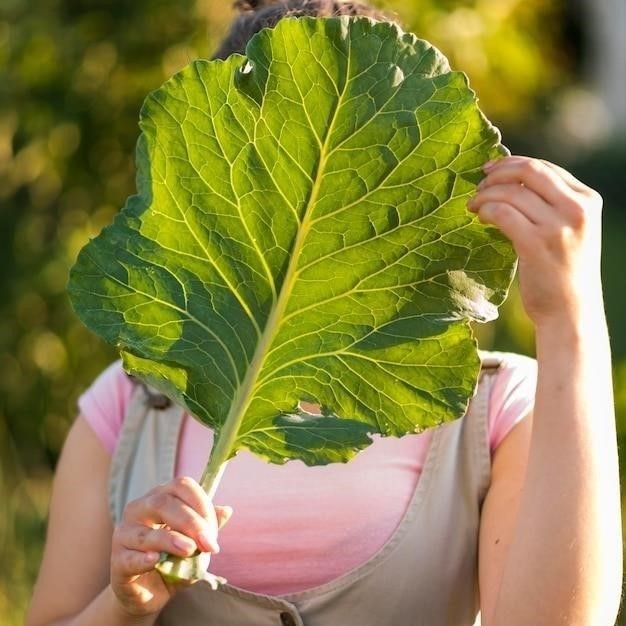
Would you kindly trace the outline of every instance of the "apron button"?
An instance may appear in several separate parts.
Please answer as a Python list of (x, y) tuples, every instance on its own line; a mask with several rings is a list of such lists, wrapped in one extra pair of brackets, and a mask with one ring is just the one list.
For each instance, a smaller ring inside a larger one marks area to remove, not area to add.
[(290, 613), (286, 612), (281, 612), (280, 614), (280, 618), (282, 626), (296, 626), (296, 622), (292, 615)]

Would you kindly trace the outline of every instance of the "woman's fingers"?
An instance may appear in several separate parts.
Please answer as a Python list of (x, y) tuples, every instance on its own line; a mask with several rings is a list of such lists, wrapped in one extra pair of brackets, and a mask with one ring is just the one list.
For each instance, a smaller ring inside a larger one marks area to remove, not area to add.
[(206, 494), (196, 480), (186, 476), (175, 478), (164, 486), (166, 490), (174, 495), (200, 514), (200, 515), (208, 520), (215, 520), (214, 507)]
[(548, 167), (552, 169), (575, 191), (581, 193), (587, 193), (592, 194), (596, 192), (579, 180), (567, 170), (551, 162), (544, 160), (540, 161)]
[(572, 196), (575, 189), (562, 175), (559, 171), (541, 160), (524, 157), (513, 156), (503, 158), (487, 164), (484, 168), (486, 176), (481, 185), (481, 190), (494, 185), (511, 184), (523, 185), (539, 196), (550, 206), (559, 207)]
[(129, 581), (141, 575), (149, 572), (153, 570), (160, 557), (160, 553), (155, 551), (146, 552), (131, 550), (125, 550), (123, 554), (112, 562), (112, 577), (121, 582), (125, 580)]
[[(519, 253), (524, 247), (524, 238), (528, 236), (547, 240), (554, 239), (561, 240), (569, 232), (582, 232), (590, 220), (596, 222), (603, 202), (599, 194), (579, 181), (565, 170), (549, 162), (526, 157), (510, 156), (488, 163), (484, 168), (487, 175), (480, 184), (476, 194), (468, 203), (469, 210), (475, 212), (483, 222), (493, 224), (511, 239)], [(529, 230), (525, 221), (510, 212), (518, 212), (532, 225), (537, 227), (536, 231)]]
[(532, 243), (534, 225), (525, 215), (513, 206), (504, 202), (488, 202), (478, 206), (474, 209), (469, 209), (476, 213), (481, 222), (495, 226), (512, 242), (515, 247), (518, 254), (522, 253), (527, 241)]
[(479, 187), (477, 194), (468, 202), (468, 208), (478, 213), (482, 205), (504, 204), (508, 205), (521, 213), (533, 224), (539, 224), (552, 217), (544, 200), (530, 189), (518, 183), (486, 185)]
[(138, 524), (133, 525), (121, 525), (116, 528), (114, 535), (114, 542), (124, 549), (145, 552), (165, 552), (184, 557), (193, 555), (197, 549), (197, 544), (193, 539), (178, 532), (165, 527), (151, 528)]
[(124, 522), (130, 525), (139, 524), (149, 528), (165, 526), (194, 540), (199, 550), (205, 552), (219, 552), (219, 547), (217, 541), (218, 522), (215, 510), (202, 489), (196, 482), (189, 478), (178, 478), (164, 485), (157, 487), (144, 496), (130, 503), (126, 508), (124, 514)]

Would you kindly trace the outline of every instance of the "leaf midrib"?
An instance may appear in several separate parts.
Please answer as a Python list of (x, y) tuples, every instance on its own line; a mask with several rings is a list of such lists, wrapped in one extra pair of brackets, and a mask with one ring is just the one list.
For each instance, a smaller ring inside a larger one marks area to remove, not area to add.
[(320, 155), (309, 198), (292, 249), (282, 286), (268, 316), (264, 331), (261, 335), (249, 367), (241, 384), (234, 394), (231, 407), (224, 423), (225, 428), (221, 428), (212, 455), (226, 461), (234, 452), (240, 429), (244, 417), (257, 389), (257, 383), (271, 346), (276, 336), (292, 293), (297, 271), (299, 259), (310, 229), (311, 217), (318, 198), (329, 153), (329, 144), (349, 81), (352, 46), (349, 40), (348, 57), (343, 88), (338, 94), (337, 102), (320, 148)]

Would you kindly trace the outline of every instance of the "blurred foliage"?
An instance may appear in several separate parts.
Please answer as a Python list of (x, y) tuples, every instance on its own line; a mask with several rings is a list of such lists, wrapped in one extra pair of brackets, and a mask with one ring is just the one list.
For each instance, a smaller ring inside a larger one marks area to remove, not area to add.
[(144, 96), (192, 59), (210, 54), (212, 32), (231, 17), (228, 8), (184, 0), (173, 3), (160, 0), (125, 2), (114, 0), (2, 0), (0, 7), (0, 263), (4, 270), (0, 278), (0, 398), (0, 552), (12, 565), (0, 572), (0, 612), (4, 624), (20, 624), (40, 556), (50, 476), (67, 430), (76, 413), (76, 398), (80, 391), (115, 355), (82, 327), (70, 311), (65, 294), (66, 275), (79, 248), (111, 218), (134, 188), (134, 145), (138, 134), (138, 112)]
[(547, 2), (543, 0), (464, 0), (415, 1), (393, 0), (388, 3), (398, 14), (409, 29), (432, 42), (444, 52), (455, 69), (461, 69), (469, 75), (473, 87), (480, 96), (482, 106), (489, 118), (495, 120), (502, 126), (515, 125), (533, 113), (544, 94), (567, 82), (572, 63), (563, 45), (563, 24), (564, 2)]
[[(51, 473), (69, 425), (74, 418), (77, 396), (115, 354), (84, 329), (71, 312), (65, 294), (66, 276), (79, 248), (105, 225), (134, 190), (134, 146), (138, 132), (138, 113), (144, 96), (192, 59), (208, 56), (233, 14), (227, 5), (206, 0), (134, 0), (2, 0), (0, 7), (0, 266), (5, 268), (0, 277), (0, 431), (0, 553), (11, 566), (0, 571), (0, 613), (8, 626), (20, 624), (40, 556)], [(541, 118), (553, 92), (575, 79), (563, 39), (562, 3), (545, 0), (391, 0), (381, 5), (397, 13), (407, 27), (441, 48), (455, 68), (466, 70), (488, 116), (505, 130), (505, 143), (515, 150), (517, 143), (529, 152), (559, 159), (542, 143)], [(617, 398), (622, 432), (626, 431), (626, 332), (620, 323), (626, 313), (622, 266), (626, 266), (626, 218), (618, 188), (626, 163), (623, 146), (570, 163), (579, 177), (603, 191), (607, 200), (607, 230), (605, 260), (607, 303), (616, 357)], [(483, 345), (532, 353), (532, 331), (520, 308), (518, 295), (514, 289), (499, 322), (480, 330)], [(528, 145), (528, 126), (532, 127), (533, 144)]]

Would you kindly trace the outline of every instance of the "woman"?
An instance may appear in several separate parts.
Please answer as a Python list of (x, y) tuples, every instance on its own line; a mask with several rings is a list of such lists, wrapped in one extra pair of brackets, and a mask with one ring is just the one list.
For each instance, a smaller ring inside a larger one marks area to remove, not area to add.
[[(472, 624), (479, 609), (483, 626), (576, 625), (610, 626), (615, 621), (621, 586), (621, 526), (609, 348), (600, 281), (600, 196), (561, 168), (534, 158), (511, 156), (484, 165), (485, 177), (467, 207), (484, 223), (492, 224), (510, 239), (518, 255), (523, 304), (536, 329), (536, 388), (534, 362), (514, 355), (485, 355), (479, 397), (489, 403), (488, 409), (475, 399), (463, 420), (412, 438), (378, 440), (348, 465), (301, 469), (298, 464), (267, 466), (243, 453), (233, 460), (217, 495), (237, 511), (226, 527), (232, 509), (213, 505), (190, 475), (197, 475), (211, 439), (200, 425), (167, 408), (183, 425), (173, 470), (179, 478), (160, 480), (162, 455), (147, 444), (146, 422), (132, 404), (143, 397), (115, 363), (81, 399), (81, 415), (71, 430), (58, 466), (52, 500), (47, 544), (28, 620), (28, 626), (158, 624), (416, 624), (432, 626)], [(242, 50), (248, 38), (261, 27), (274, 25), (284, 14), (311, 15), (350, 14), (385, 19), (380, 12), (357, 3), (293, 0), (245, 10), (218, 52), (220, 57)], [(212, 554), (212, 569), (234, 584), (214, 592), (202, 585), (166, 585), (154, 567), (161, 551), (187, 556), (198, 550)], [(115, 526), (108, 512), (107, 491), (116, 515)]]

